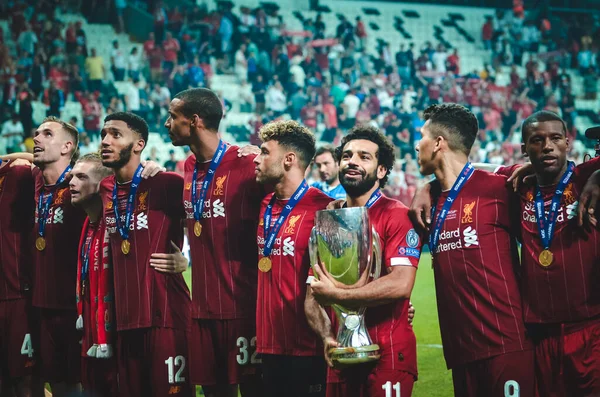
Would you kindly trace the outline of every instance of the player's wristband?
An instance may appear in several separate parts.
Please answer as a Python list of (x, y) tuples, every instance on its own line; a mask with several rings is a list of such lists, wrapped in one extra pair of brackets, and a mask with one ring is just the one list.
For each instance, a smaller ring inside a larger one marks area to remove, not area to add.
[(97, 353), (97, 351), (98, 345), (95, 344), (91, 346), (88, 351), (87, 354), (89, 357), (96, 357)]
[(106, 359), (112, 357), (113, 355), (113, 349), (111, 345), (107, 344), (100, 344), (97, 349), (96, 352), (96, 358), (102, 359)]

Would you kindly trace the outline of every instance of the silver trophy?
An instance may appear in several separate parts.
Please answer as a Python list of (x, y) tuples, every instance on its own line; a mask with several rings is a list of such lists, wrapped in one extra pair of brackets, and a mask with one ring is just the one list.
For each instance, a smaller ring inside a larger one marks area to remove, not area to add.
[[(321, 264), (330, 275), (339, 283), (353, 287), (360, 287), (380, 276), (381, 268), (381, 247), (379, 237), (375, 229), (370, 226), (367, 207), (354, 207), (331, 210), (324, 210), (316, 212), (315, 225), (310, 236), (309, 247), (311, 265)], [(339, 325), (337, 336), (337, 340), (340, 346), (332, 351), (332, 360), (337, 365), (347, 365), (375, 361), (380, 357), (379, 346), (372, 342), (365, 325), (365, 307), (357, 308), (344, 307), (335, 303), (333, 307), (338, 319)]]

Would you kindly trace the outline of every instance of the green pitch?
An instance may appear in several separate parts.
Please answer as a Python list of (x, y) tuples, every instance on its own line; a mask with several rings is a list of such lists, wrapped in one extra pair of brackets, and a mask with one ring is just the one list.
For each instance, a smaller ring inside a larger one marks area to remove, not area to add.
[[(418, 345), (418, 361), (419, 379), (414, 388), (413, 397), (453, 397), (453, 391), (451, 373), (446, 368), (442, 352), (437, 313), (433, 274), (431, 267), (431, 258), (429, 254), (423, 254), (417, 273), (416, 282), (411, 299), (416, 309), (416, 317), (414, 323), (414, 328)], [(187, 283), (191, 286), (191, 271), (187, 270), (184, 274)], [(198, 388), (197, 396), (204, 396), (200, 388)]]

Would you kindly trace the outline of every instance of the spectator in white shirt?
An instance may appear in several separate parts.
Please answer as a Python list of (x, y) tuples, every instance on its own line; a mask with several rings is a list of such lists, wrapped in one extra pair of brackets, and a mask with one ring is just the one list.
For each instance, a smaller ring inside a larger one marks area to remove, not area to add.
[(239, 82), (246, 80), (248, 76), (248, 65), (246, 56), (245, 51), (246, 53), (246, 44), (242, 43), (238, 49), (235, 54), (235, 72), (237, 76)]
[(24, 128), (17, 113), (13, 113), (11, 119), (4, 122), (0, 135), (2, 139), (2, 146), (6, 153), (11, 153), (21, 151), (21, 144), (23, 141)]
[(265, 99), (266, 101), (266, 106), (268, 110), (273, 111), (276, 117), (279, 116), (285, 112), (287, 108), (287, 100), (282, 87), (281, 83), (278, 81), (267, 90)]
[(293, 60), (293, 64), (290, 68), (290, 72), (292, 75), (294, 80), (293, 80), (298, 86), (299, 87), (304, 88), (305, 86), (306, 74), (304, 70), (300, 65), (298, 60), (295, 57)]
[(356, 119), (356, 115), (360, 107), (360, 100), (356, 94), (357, 90), (353, 87), (345, 97), (343, 103), (346, 113), (346, 120), (350, 129), (354, 124)]
[(125, 99), (127, 107), (127, 110), (134, 113), (139, 114), (140, 108), (140, 99), (139, 88), (138, 86), (139, 82), (137, 79), (133, 79), (132, 84), (128, 85), (125, 94)]
[(437, 50), (433, 53), (432, 57), (432, 61), (435, 71), (439, 72), (446, 73), (446, 61), (448, 57), (448, 55), (443, 45), (442, 44), (438, 45)]
[(128, 57), (128, 69), (129, 77), (135, 80), (139, 79), (141, 60), (141, 55), (139, 52), (138, 47), (133, 47)]
[(115, 81), (122, 81), (124, 80), (126, 65), (126, 60), (122, 50), (119, 48), (119, 44), (117, 40), (113, 40), (113, 47), (110, 54), (112, 70), (114, 77)]

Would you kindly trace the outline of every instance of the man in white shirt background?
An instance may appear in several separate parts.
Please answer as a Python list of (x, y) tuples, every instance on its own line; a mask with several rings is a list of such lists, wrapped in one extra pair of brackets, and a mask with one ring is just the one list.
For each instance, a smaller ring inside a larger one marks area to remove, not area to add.
[(13, 113), (10, 120), (3, 123), (1, 133), (0, 132), (1, 139), (0, 148), (0, 152), (9, 153), (18, 152), (22, 151), (21, 147), (24, 137), (24, 129), (19, 117), (17, 113)]

